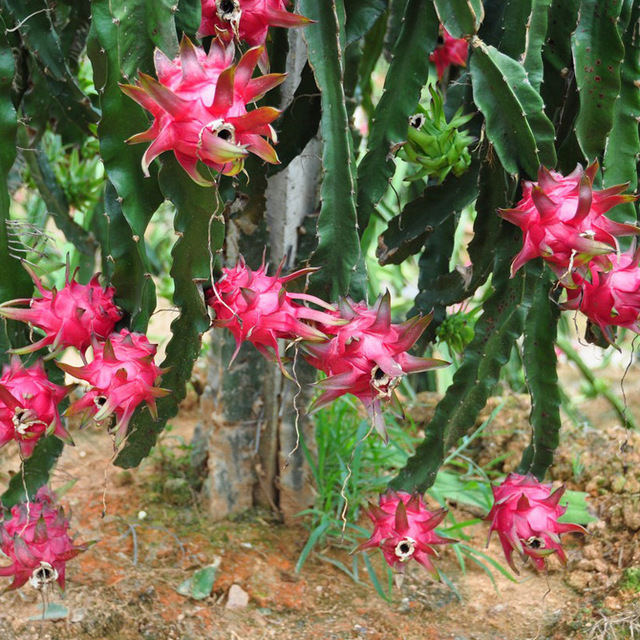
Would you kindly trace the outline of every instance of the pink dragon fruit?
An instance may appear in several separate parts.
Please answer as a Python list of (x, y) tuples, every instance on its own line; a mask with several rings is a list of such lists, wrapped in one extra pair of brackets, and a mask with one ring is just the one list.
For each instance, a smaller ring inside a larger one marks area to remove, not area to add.
[(304, 343), (305, 359), (313, 366), (328, 376), (315, 384), (323, 391), (310, 408), (312, 412), (347, 393), (353, 394), (363, 402), (377, 431), (386, 439), (386, 429), (381, 407), (382, 403), (393, 402), (395, 410), (402, 416), (402, 409), (394, 391), (405, 374), (424, 371), (450, 364), (440, 360), (416, 357), (407, 353), (430, 323), (431, 315), (423, 317), (416, 316), (401, 324), (391, 324), (390, 296), (388, 292), (380, 297), (371, 309), (364, 303), (355, 303), (347, 298), (340, 301), (339, 312), (333, 314), (348, 322), (337, 325), (317, 325), (320, 330), (332, 336), (330, 340), (315, 344)]
[[(281, 263), (274, 276), (267, 276), (265, 263), (256, 271), (251, 270), (241, 258), (236, 267), (223, 269), (223, 275), (214, 287), (205, 291), (206, 303), (213, 308), (215, 315), (214, 326), (226, 327), (236, 339), (236, 349), (232, 358), (232, 363), (245, 339), (250, 342), (269, 360), (277, 359), (282, 369), (282, 362), (277, 343), (278, 339), (318, 341), (326, 340), (326, 335), (307, 322), (323, 322), (329, 324), (340, 322), (332, 314), (336, 310), (321, 300), (308, 294), (288, 292), (285, 287), (291, 281), (315, 270), (310, 268), (300, 270), (283, 277), (279, 276), (284, 263)], [(299, 304), (296, 300), (308, 301), (328, 310), (330, 314)]]
[(540, 166), (537, 183), (523, 181), (523, 197), (514, 209), (499, 210), (499, 215), (522, 229), (524, 237), (523, 247), (514, 260), (511, 267), (512, 277), (525, 262), (540, 256), (544, 258), (564, 285), (570, 287), (575, 286), (571, 274), (593, 260), (605, 270), (611, 267), (608, 255), (617, 248), (616, 236), (640, 235), (640, 228), (634, 225), (618, 223), (604, 216), (613, 206), (635, 200), (637, 196), (621, 195), (629, 184), (617, 185), (601, 191), (593, 190), (593, 182), (598, 170), (597, 160), (584, 170), (580, 164), (568, 177)]
[(491, 522), (489, 537), (493, 531), (497, 531), (508, 563), (515, 572), (519, 573), (513, 561), (512, 555), (514, 550), (518, 551), (524, 560), (531, 558), (537, 570), (545, 570), (547, 556), (556, 553), (562, 563), (566, 565), (566, 556), (561, 544), (560, 534), (570, 532), (587, 532), (580, 525), (558, 522), (559, 518), (565, 513), (567, 508), (559, 505), (560, 500), (566, 489), (564, 485), (552, 492), (550, 484), (541, 484), (532, 474), (522, 475), (512, 473), (498, 486), (493, 486), (494, 505), (485, 519)]
[(247, 104), (257, 100), (284, 80), (284, 74), (272, 74), (252, 78), (254, 70), (263, 51), (263, 47), (249, 49), (234, 66), (234, 44), (214, 40), (208, 53), (197, 47), (185, 36), (182, 40), (178, 57), (172, 61), (158, 49), (155, 54), (155, 64), (158, 80), (141, 72), (136, 85), (121, 85), (122, 91), (151, 113), (155, 119), (149, 129), (130, 138), (129, 143), (152, 142), (143, 156), (142, 165), (144, 175), (149, 176), (149, 164), (164, 151), (172, 150), (178, 161), (196, 183), (210, 185), (212, 181), (202, 176), (197, 166), (199, 162), (224, 175), (236, 175), (242, 170), (249, 151), (269, 163), (279, 163), (274, 149), (262, 136), (275, 141), (277, 137), (271, 124), (281, 113), (272, 107), (260, 107), (247, 113)]
[(145, 402), (154, 418), (157, 418), (156, 398), (165, 396), (171, 392), (157, 386), (160, 377), (165, 371), (157, 366), (154, 362), (157, 346), (150, 343), (144, 334), (130, 332), (126, 328), (117, 333), (111, 334), (104, 343), (93, 341), (93, 361), (82, 367), (75, 367), (61, 362), (57, 363), (60, 368), (71, 375), (89, 383), (90, 389), (86, 394), (67, 409), (66, 415), (82, 414), (85, 418), (91, 418), (96, 422), (101, 422), (115, 414), (116, 422), (112, 430), (116, 432), (116, 448), (122, 443), (126, 434), (128, 425), (136, 407)]
[(69, 444), (74, 444), (70, 436), (64, 427), (57, 406), (67, 394), (67, 388), (49, 382), (41, 359), (28, 369), (23, 366), (18, 356), (13, 356), (10, 365), (4, 367), (0, 382), (0, 448), (13, 439), (17, 441), (23, 458), (30, 457), (39, 439), (44, 436), (52, 434)]
[(615, 338), (613, 327), (624, 327), (640, 334), (640, 249), (632, 247), (630, 251), (620, 254), (611, 254), (610, 259), (612, 263), (612, 269), (604, 273), (596, 264), (589, 264), (589, 278), (578, 278), (579, 288), (567, 289), (568, 300), (560, 306), (567, 310), (580, 310), (593, 323), (600, 327), (606, 339), (613, 345)]
[(423, 566), (435, 579), (439, 579), (438, 572), (430, 557), (438, 555), (432, 545), (455, 543), (455, 540), (438, 535), (434, 530), (442, 521), (446, 514), (446, 510), (429, 511), (423, 499), (418, 493), (410, 494), (402, 491), (396, 492), (390, 490), (385, 494), (380, 495), (379, 506), (370, 503), (367, 513), (375, 526), (371, 538), (357, 547), (356, 551), (379, 547), (382, 551), (387, 564), (399, 573), (403, 573), (407, 562), (413, 559)]
[(435, 50), (430, 56), (429, 60), (435, 63), (439, 81), (441, 80), (445, 72), (451, 65), (455, 65), (465, 67), (468, 55), (468, 42), (464, 39), (459, 39), (453, 38), (441, 24), (440, 30), (442, 35)]
[(263, 45), (266, 41), (269, 27), (304, 27), (311, 21), (303, 16), (286, 11), (286, 7), (289, 3), (285, 0), (203, 0), (201, 25), (197, 34), (200, 38), (211, 35), (229, 39), (234, 37), (245, 42), (252, 47)]
[[(46, 336), (29, 346), (13, 350), (14, 353), (29, 353), (50, 345), (54, 355), (68, 347), (73, 347), (84, 353), (91, 343), (92, 336), (103, 338), (110, 334), (122, 315), (114, 303), (115, 288), (111, 287), (104, 289), (99, 284), (99, 274), (94, 275), (86, 286), (75, 281), (75, 275), (70, 278), (67, 270), (65, 285), (60, 291), (45, 288), (40, 280), (25, 263), (25, 268), (31, 276), (41, 296), (40, 298), (19, 299), (6, 302), (0, 305), (0, 315), (10, 319), (26, 322), (43, 331)], [(28, 305), (29, 308), (19, 308), (14, 305)]]
[(7, 590), (13, 590), (22, 587), (27, 581), (38, 590), (44, 590), (56, 581), (64, 592), (65, 584), (65, 571), (67, 562), (88, 548), (88, 545), (74, 545), (69, 533), (70, 524), (62, 508), (55, 508), (55, 495), (46, 487), (42, 487), (37, 492), (33, 502), (20, 504), (12, 508), (10, 520), (3, 522), (0, 518), (0, 549), (10, 560), (11, 564), (0, 568), (0, 576), (14, 578)]

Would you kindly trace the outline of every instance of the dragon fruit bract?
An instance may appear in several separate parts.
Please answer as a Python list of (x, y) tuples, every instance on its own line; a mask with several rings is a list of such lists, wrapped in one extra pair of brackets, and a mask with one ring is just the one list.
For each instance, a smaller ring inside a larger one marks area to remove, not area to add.
[(360, 545), (356, 551), (377, 547), (381, 548), (387, 564), (399, 573), (403, 573), (407, 562), (412, 559), (423, 565), (433, 577), (438, 579), (438, 572), (430, 557), (438, 555), (432, 546), (437, 544), (454, 543), (455, 540), (440, 536), (434, 530), (446, 516), (446, 510), (429, 511), (421, 496), (416, 493), (412, 495), (403, 491), (395, 492), (391, 490), (380, 496), (379, 506), (370, 503), (368, 515), (374, 524), (374, 530), (370, 539)]
[(23, 367), (18, 356), (13, 356), (9, 366), (5, 366), (0, 381), (0, 447), (12, 440), (17, 441), (23, 458), (30, 457), (38, 441), (42, 436), (52, 434), (69, 444), (73, 444), (69, 434), (63, 426), (57, 406), (67, 393), (67, 388), (49, 382), (41, 360), (28, 368)]
[(234, 66), (234, 44), (214, 40), (208, 53), (197, 47), (185, 36), (181, 42), (179, 56), (172, 61), (158, 49), (155, 54), (155, 64), (158, 80), (141, 72), (136, 85), (120, 85), (123, 91), (153, 115), (155, 120), (148, 130), (129, 139), (130, 143), (152, 142), (144, 154), (142, 164), (145, 175), (149, 175), (148, 169), (151, 162), (164, 151), (172, 150), (181, 165), (197, 183), (208, 185), (212, 182), (203, 177), (197, 167), (199, 161), (216, 171), (226, 175), (235, 175), (243, 169), (244, 160), (250, 152), (270, 163), (277, 163), (278, 159), (274, 149), (263, 136), (276, 141), (276, 134), (271, 124), (279, 115), (279, 111), (270, 107), (261, 107), (247, 113), (247, 104), (257, 100), (284, 80), (284, 74), (273, 74), (252, 78), (253, 72), (262, 53), (262, 47), (250, 48)]
[(579, 279), (580, 287), (575, 289), (567, 289), (568, 300), (560, 306), (564, 309), (582, 311), (590, 321), (599, 326), (607, 340), (612, 344), (615, 338), (612, 327), (616, 326), (628, 328), (640, 334), (640, 250), (633, 247), (630, 251), (617, 255), (611, 254), (612, 269), (606, 272), (601, 271), (597, 265), (589, 265), (589, 278)]
[(235, 35), (237, 39), (245, 41), (249, 46), (254, 47), (265, 44), (269, 26), (289, 28), (306, 26), (310, 21), (303, 16), (288, 12), (286, 8), (288, 2), (284, 0), (202, 0), (202, 17), (198, 37), (222, 35), (225, 39), (231, 38)]
[(223, 269), (223, 275), (213, 288), (206, 291), (206, 302), (215, 312), (214, 325), (227, 328), (235, 338), (236, 348), (232, 362), (244, 340), (250, 341), (267, 359), (276, 358), (281, 364), (277, 339), (320, 341), (327, 337), (321, 332), (306, 321), (331, 323), (336, 321), (331, 315), (296, 303), (296, 299), (305, 300), (332, 311), (331, 307), (316, 297), (300, 293), (289, 293), (285, 288), (289, 282), (315, 269), (301, 269), (284, 277), (280, 277), (281, 264), (275, 276), (267, 276), (264, 263), (257, 271), (251, 270), (241, 258), (236, 267)]
[[(32, 270), (25, 265), (41, 295), (40, 298), (10, 300), (0, 305), (0, 315), (13, 320), (27, 322), (45, 333), (45, 337), (29, 346), (13, 351), (17, 353), (28, 353), (50, 345), (54, 354), (68, 347), (75, 347), (83, 354), (90, 345), (93, 336), (104, 338), (111, 333), (122, 315), (113, 302), (115, 291), (113, 287), (102, 288), (99, 283), (99, 274), (95, 275), (86, 286), (75, 281), (75, 275), (70, 278), (67, 270), (65, 286), (59, 291), (46, 289)], [(30, 308), (18, 308), (12, 305), (28, 305)]]
[(302, 343), (306, 352), (305, 359), (312, 365), (329, 376), (315, 384), (324, 391), (309, 410), (313, 411), (348, 393), (355, 395), (364, 403), (377, 431), (386, 439), (386, 430), (381, 404), (392, 400), (398, 413), (403, 414), (394, 392), (404, 374), (424, 371), (449, 364), (440, 360), (416, 357), (407, 353), (429, 324), (432, 316), (414, 317), (402, 324), (391, 324), (390, 294), (386, 292), (371, 309), (364, 303), (354, 303), (348, 299), (342, 299), (339, 304), (339, 313), (334, 314), (347, 321), (345, 324), (325, 326), (321, 324), (318, 328), (332, 336), (330, 340), (315, 344)]
[(640, 229), (634, 225), (614, 222), (603, 215), (618, 204), (635, 200), (635, 195), (620, 195), (629, 185), (617, 185), (601, 191), (593, 190), (593, 182), (599, 166), (596, 161), (585, 170), (579, 165), (568, 177), (540, 166), (537, 183), (523, 181), (523, 197), (514, 209), (498, 210), (501, 216), (522, 229), (524, 237), (523, 247), (514, 260), (511, 269), (513, 275), (527, 261), (541, 256), (545, 259), (565, 286), (573, 287), (572, 272), (592, 260), (606, 269), (611, 267), (607, 255), (617, 248), (616, 236), (640, 235)]
[(489, 537), (493, 531), (497, 531), (501, 543), (508, 563), (515, 572), (519, 573), (513, 561), (512, 555), (514, 550), (518, 551), (524, 560), (529, 556), (537, 569), (542, 571), (546, 565), (546, 557), (555, 552), (562, 563), (566, 565), (566, 556), (561, 544), (560, 534), (570, 532), (587, 532), (580, 525), (558, 522), (558, 518), (566, 512), (567, 507), (560, 506), (559, 502), (567, 487), (563, 486), (552, 492), (550, 484), (542, 484), (534, 476), (511, 473), (499, 486), (493, 486), (494, 505), (485, 519), (491, 522)]
[(145, 402), (153, 416), (157, 416), (155, 399), (166, 395), (170, 392), (157, 386), (158, 380), (164, 371), (155, 364), (156, 345), (150, 343), (144, 334), (136, 333), (124, 329), (118, 333), (111, 334), (105, 343), (95, 341), (93, 347), (93, 359), (89, 364), (82, 367), (76, 367), (61, 363), (57, 363), (65, 372), (89, 383), (91, 388), (82, 398), (71, 405), (66, 413), (69, 415), (81, 413), (99, 423), (115, 414), (116, 447), (123, 441), (130, 420), (137, 406)]
[(441, 28), (442, 38), (439, 42), (435, 50), (430, 56), (429, 60), (435, 63), (439, 81), (441, 80), (447, 68), (452, 65), (456, 65), (465, 67), (468, 55), (468, 42), (464, 39), (457, 39), (452, 37), (442, 25)]
[(4, 523), (0, 518), (0, 549), (12, 562), (9, 566), (0, 567), (0, 576), (7, 577), (12, 575), (13, 579), (7, 590), (18, 589), (28, 581), (39, 590), (43, 590), (56, 581), (64, 591), (66, 562), (87, 549), (87, 545), (74, 545), (68, 532), (70, 524), (62, 508), (54, 508), (55, 496), (48, 488), (42, 487), (38, 491), (32, 503), (16, 505), (11, 511), (12, 518)]

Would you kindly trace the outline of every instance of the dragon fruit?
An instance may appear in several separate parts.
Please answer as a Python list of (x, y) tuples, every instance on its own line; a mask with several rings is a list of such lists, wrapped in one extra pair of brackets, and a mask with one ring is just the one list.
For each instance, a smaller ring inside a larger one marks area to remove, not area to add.
[(317, 325), (320, 330), (331, 336), (330, 340), (314, 344), (302, 342), (306, 360), (313, 366), (326, 374), (327, 378), (315, 383), (322, 391), (309, 410), (314, 411), (347, 393), (353, 394), (363, 402), (379, 434), (386, 439), (386, 428), (381, 404), (391, 402), (400, 416), (403, 412), (394, 390), (405, 374), (424, 371), (450, 364), (440, 360), (416, 357), (407, 353), (430, 323), (431, 315), (423, 317), (416, 316), (401, 324), (391, 324), (390, 296), (388, 292), (380, 297), (371, 309), (364, 303), (355, 303), (346, 297), (339, 302), (339, 312), (333, 312), (347, 323), (335, 325)]
[(208, 54), (201, 48), (195, 47), (185, 35), (181, 42), (179, 56), (172, 61), (158, 49), (155, 53), (155, 64), (158, 80), (140, 72), (136, 85), (121, 85), (122, 91), (151, 113), (155, 119), (149, 129), (130, 138), (129, 143), (151, 142), (142, 159), (143, 172), (148, 177), (150, 163), (163, 152), (172, 150), (178, 161), (196, 183), (211, 186), (212, 181), (202, 176), (197, 166), (199, 162), (224, 175), (235, 175), (242, 171), (245, 159), (250, 152), (272, 164), (279, 163), (274, 149), (263, 136), (276, 142), (277, 136), (271, 124), (279, 115), (279, 111), (271, 107), (260, 107), (247, 113), (247, 104), (257, 100), (284, 80), (284, 74), (272, 74), (251, 78), (263, 50), (262, 46), (249, 49), (234, 66), (234, 45), (217, 39), (213, 41)]
[(529, 260), (540, 256), (544, 258), (564, 285), (570, 287), (575, 286), (572, 276), (574, 270), (581, 272), (586, 264), (593, 260), (605, 270), (612, 267), (608, 255), (617, 248), (616, 236), (640, 235), (640, 228), (631, 224), (618, 223), (603, 215), (615, 205), (636, 200), (636, 195), (621, 195), (629, 184), (618, 185), (602, 190), (593, 190), (593, 182), (598, 170), (597, 160), (584, 170), (580, 164), (568, 177), (540, 166), (537, 183), (523, 181), (523, 197), (514, 209), (499, 210), (499, 215), (522, 229), (524, 237), (523, 247), (514, 260), (511, 268), (512, 276)]
[(151, 344), (144, 334), (130, 332), (126, 328), (117, 333), (111, 334), (105, 342), (93, 341), (93, 360), (81, 368), (58, 362), (58, 366), (71, 375), (90, 384), (90, 390), (67, 409), (66, 415), (82, 414), (85, 419), (91, 418), (96, 422), (102, 422), (115, 414), (116, 420), (113, 430), (116, 434), (115, 444), (117, 448), (124, 440), (129, 422), (136, 408), (142, 403), (146, 403), (153, 417), (157, 419), (156, 398), (166, 396), (170, 391), (158, 387), (159, 378), (165, 371), (157, 366), (154, 361), (158, 345)]
[(75, 545), (69, 534), (70, 523), (62, 508), (55, 508), (55, 495), (45, 486), (38, 490), (33, 501), (14, 506), (11, 511), (11, 519), (3, 522), (0, 518), (0, 549), (10, 560), (12, 564), (0, 568), (0, 577), (14, 577), (7, 590), (13, 590), (21, 587), (28, 581), (32, 586), (41, 591), (56, 582), (64, 592), (65, 585), (65, 571), (67, 562), (88, 548), (88, 545)]
[(445, 28), (441, 25), (440, 29), (441, 35), (438, 40), (438, 44), (435, 50), (430, 56), (429, 60), (435, 63), (439, 81), (443, 78), (445, 72), (451, 65), (455, 65), (465, 67), (468, 55), (468, 42), (464, 39), (458, 39), (454, 38), (447, 32)]
[(252, 47), (263, 45), (266, 41), (269, 27), (303, 27), (312, 22), (303, 16), (288, 12), (285, 7), (289, 4), (286, 0), (203, 0), (201, 24), (197, 34), (200, 38), (211, 35), (229, 39), (234, 37), (245, 42)]
[(41, 359), (27, 369), (23, 366), (18, 356), (13, 356), (9, 366), (5, 366), (0, 381), (0, 447), (13, 440), (17, 441), (23, 458), (30, 457), (39, 439), (44, 436), (52, 434), (69, 444), (74, 444), (70, 436), (64, 427), (57, 406), (67, 394), (67, 388), (49, 382)]
[(512, 558), (513, 551), (517, 550), (524, 560), (531, 558), (537, 570), (545, 570), (547, 556), (556, 553), (562, 563), (566, 565), (566, 556), (561, 544), (560, 534), (570, 532), (587, 532), (580, 525), (557, 522), (566, 511), (567, 507), (558, 505), (566, 489), (564, 485), (552, 492), (550, 484), (541, 484), (532, 474), (522, 475), (512, 473), (498, 486), (493, 486), (494, 505), (485, 519), (491, 522), (489, 537), (493, 531), (497, 532), (507, 560), (514, 572), (519, 573)]
[(367, 514), (375, 525), (371, 538), (357, 547), (356, 551), (379, 547), (382, 551), (387, 564), (399, 573), (403, 573), (407, 562), (413, 559), (423, 566), (436, 580), (440, 577), (430, 557), (438, 555), (432, 545), (455, 543), (455, 540), (438, 535), (434, 530), (442, 521), (446, 514), (446, 510), (429, 511), (422, 497), (417, 493), (411, 494), (402, 491), (396, 492), (390, 490), (385, 494), (380, 495), (378, 507), (370, 502)]
[(640, 250), (633, 247), (629, 251), (619, 255), (611, 254), (612, 269), (604, 273), (596, 264), (589, 264), (589, 278), (579, 278), (579, 288), (567, 289), (568, 300), (560, 306), (567, 310), (579, 310), (586, 315), (589, 320), (600, 328), (608, 342), (613, 344), (615, 337), (612, 327), (624, 327), (640, 334)]
[[(19, 299), (6, 302), (0, 305), (0, 316), (28, 323), (44, 332), (45, 337), (26, 347), (13, 350), (14, 353), (29, 353), (50, 345), (53, 350), (52, 356), (68, 347), (74, 347), (84, 354), (91, 343), (92, 337), (104, 338), (111, 333), (122, 315), (113, 301), (115, 291), (113, 287), (102, 288), (99, 283), (99, 274), (94, 275), (87, 285), (78, 284), (74, 276), (70, 278), (68, 269), (64, 286), (59, 292), (54, 288), (50, 290), (44, 287), (41, 281), (25, 263), (25, 268), (31, 276), (41, 296), (40, 298)], [(28, 305), (29, 308), (20, 308), (14, 305)]]
[[(236, 348), (231, 361), (235, 359), (241, 345), (245, 340), (250, 342), (266, 357), (271, 360), (276, 359), (283, 369), (277, 339), (317, 341), (326, 340), (326, 335), (308, 322), (323, 322), (329, 324), (340, 322), (331, 314), (336, 310), (321, 300), (308, 294), (288, 292), (285, 287), (291, 281), (316, 269), (302, 269), (281, 278), (282, 262), (274, 276), (267, 276), (264, 263), (257, 271), (251, 270), (241, 258), (236, 267), (223, 269), (223, 275), (213, 287), (205, 291), (206, 303), (213, 308), (215, 315), (214, 326), (226, 327), (235, 338)], [(329, 311), (328, 313), (299, 304), (296, 300), (311, 302)]]

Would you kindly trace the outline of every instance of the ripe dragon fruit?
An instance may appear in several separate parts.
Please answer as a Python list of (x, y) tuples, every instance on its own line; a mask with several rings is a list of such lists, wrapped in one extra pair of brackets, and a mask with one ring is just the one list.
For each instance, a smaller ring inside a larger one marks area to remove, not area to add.
[(531, 558), (537, 570), (545, 570), (547, 557), (555, 552), (562, 563), (566, 565), (566, 556), (561, 544), (560, 534), (570, 532), (587, 532), (580, 525), (557, 522), (566, 511), (567, 507), (560, 506), (559, 502), (566, 489), (564, 485), (552, 492), (550, 484), (541, 484), (532, 474), (522, 475), (512, 473), (498, 486), (493, 486), (494, 505), (485, 519), (491, 522), (489, 537), (493, 531), (497, 532), (507, 560), (514, 572), (519, 573), (513, 561), (512, 555), (514, 550), (518, 551), (524, 560)]
[(604, 273), (596, 264), (589, 264), (589, 278), (578, 278), (579, 288), (567, 289), (568, 300), (560, 306), (567, 310), (580, 310), (593, 323), (598, 326), (609, 343), (613, 344), (615, 337), (612, 327), (624, 327), (640, 334), (640, 250), (633, 247), (629, 251), (619, 255), (611, 254), (612, 269)]
[(74, 444), (70, 436), (64, 427), (57, 406), (67, 394), (67, 388), (49, 382), (41, 359), (27, 369), (23, 366), (18, 356), (13, 356), (10, 365), (4, 367), (0, 382), (0, 448), (13, 439), (18, 442), (21, 454), (25, 458), (30, 457), (39, 439), (52, 434), (69, 444)]
[(529, 260), (542, 256), (547, 261), (561, 282), (568, 287), (575, 286), (572, 277), (572, 271), (577, 270), (579, 274), (582, 267), (592, 260), (606, 270), (611, 266), (608, 255), (617, 248), (616, 236), (640, 235), (640, 228), (634, 225), (615, 222), (603, 215), (614, 206), (635, 200), (636, 196), (622, 194), (629, 184), (618, 185), (599, 191), (593, 189), (593, 182), (598, 170), (597, 160), (584, 170), (580, 164), (568, 177), (540, 166), (537, 183), (523, 180), (523, 196), (516, 208), (499, 210), (499, 215), (522, 229), (524, 237), (523, 247), (514, 260), (511, 268), (512, 276)]
[(435, 579), (439, 579), (438, 572), (430, 557), (438, 555), (432, 545), (456, 543), (455, 540), (438, 535), (434, 530), (442, 521), (447, 513), (445, 509), (430, 512), (419, 493), (410, 494), (402, 491), (395, 492), (390, 490), (385, 494), (380, 495), (378, 507), (370, 502), (367, 514), (375, 525), (371, 538), (357, 547), (356, 551), (378, 547), (382, 550), (386, 563), (400, 574), (404, 572), (406, 563), (412, 558), (422, 565)]
[(466, 67), (468, 52), (468, 42), (464, 39), (459, 39), (453, 38), (441, 24), (440, 30), (442, 35), (438, 38), (438, 44), (435, 50), (430, 56), (429, 60), (435, 63), (439, 81), (442, 80), (445, 72), (451, 65)]
[(203, 0), (201, 24), (197, 34), (200, 38), (211, 35), (229, 39), (234, 37), (245, 42), (252, 47), (262, 45), (266, 42), (268, 30), (270, 26), (290, 28), (306, 26), (311, 21), (303, 16), (288, 12), (285, 7), (289, 4), (286, 0)]
[(391, 324), (390, 296), (388, 292), (380, 297), (371, 309), (364, 303), (354, 303), (349, 298), (340, 300), (338, 316), (348, 322), (337, 325), (318, 325), (318, 329), (332, 336), (330, 340), (315, 344), (302, 342), (305, 353), (305, 359), (313, 366), (326, 374), (327, 378), (315, 383), (323, 391), (310, 408), (310, 413), (347, 393), (353, 394), (363, 402), (379, 434), (386, 439), (386, 429), (381, 405), (390, 401), (401, 416), (402, 409), (394, 391), (405, 374), (424, 371), (450, 364), (440, 360), (416, 357), (407, 353), (430, 323), (431, 315), (423, 317), (416, 316), (401, 324)]
[(115, 414), (116, 420), (113, 430), (116, 434), (115, 444), (117, 448), (124, 440), (129, 422), (137, 406), (145, 402), (154, 418), (157, 418), (156, 398), (165, 396), (171, 392), (157, 386), (160, 377), (165, 371), (154, 364), (157, 346), (150, 343), (144, 334), (130, 332), (126, 328), (117, 333), (111, 334), (104, 343), (93, 341), (93, 361), (82, 367), (76, 367), (59, 362), (58, 366), (66, 372), (75, 377), (88, 382), (91, 388), (86, 394), (67, 409), (66, 415), (82, 414), (86, 418), (91, 418), (96, 422), (101, 422)]
[(41, 487), (32, 502), (12, 507), (10, 520), (4, 522), (0, 518), (0, 549), (10, 560), (12, 564), (0, 568), (0, 576), (5, 577), (13, 576), (13, 581), (6, 590), (13, 590), (21, 587), (28, 581), (35, 588), (41, 591), (56, 582), (64, 592), (65, 585), (65, 571), (67, 562), (88, 548), (88, 545), (74, 545), (69, 533), (70, 524), (62, 508), (55, 508), (55, 495), (46, 487)]
[[(326, 340), (326, 335), (307, 322), (323, 322), (329, 324), (340, 322), (331, 314), (335, 309), (321, 300), (308, 294), (287, 292), (285, 287), (291, 281), (316, 269), (302, 269), (281, 278), (282, 262), (274, 276), (267, 276), (264, 263), (257, 271), (250, 270), (242, 258), (235, 268), (223, 268), (223, 276), (216, 282), (215, 287), (205, 290), (206, 303), (213, 308), (215, 315), (214, 326), (224, 327), (232, 333), (236, 342), (236, 349), (232, 357), (233, 362), (243, 341), (249, 341), (266, 357), (271, 360), (276, 359), (283, 370), (277, 339), (318, 341)], [(296, 300), (308, 301), (328, 310), (330, 314), (298, 304)]]
[(235, 175), (242, 171), (245, 159), (250, 152), (273, 165), (279, 162), (274, 149), (262, 136), (276, 141), (277, 137), (271, 124), (281, 113), (272, 107), (260, 107), (247, 113), (247, 104), (257, 100), (284, 80), (284, 74), (272, 74), (252, 78), (254, 70), (263, 51), (263, 47), (249, 49), (234, 66), (234, 44), (214, 40), (208, 53), (197, 47), (185, 36), (181, 42), (179, 56), (172, 61), (158, 49), (155, 53), (155, 64), (158, 80), (140, 72), (136, 85), (121, 85), (122, 91), (151, 113), (156, 118), (149, 129), (130, 138), (129, 143), (151, 142), (142, 159), (143, 172), (148, 177), (150, 163), (163, 152), (172, 150), (177, 160), (196, 183), (211, 186), (212, 181), (202, 176), (197, 166), (199, 162), (224, 175)]
[[(104, 338), (111, 333), (122, 315), (113, 301), (115, 291), (113, 287), (102, 288), (99, 283), (99, 274), (94, 275), (86, 286), (75, 281), (75, 274), (70, 279), (68, 269), (65, 279), (65, 286), (59, 291), (45, 288), (34, 272), (25, 264), (25, 268), (31, 276), (41, 296), (40, 298), (19, 299), (6, 302), (0, 305), (0, 315), (10, 319), (26, 322), (43, 331), (46, 336), (29, 346), (13, 350), (14, 353), (29, 353), (50, 345), (53, 350), (52, 356), (68, 347), (73, 347), (84, 353), (90, 345), (92, 337)], [(19, 308), (14, 305), (28, 305), (30, 308)]]

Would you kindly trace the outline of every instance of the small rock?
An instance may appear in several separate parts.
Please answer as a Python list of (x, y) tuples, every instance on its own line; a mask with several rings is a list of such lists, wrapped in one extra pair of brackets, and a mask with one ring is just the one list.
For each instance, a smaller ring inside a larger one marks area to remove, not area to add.
[(620, 602), (616, 597), (612, 596), (605, 596), (603, 603), (606, 609), (613, 610), (619, 610), (622, 608)]
[(85, 617), (86, 613), (86, 610), (82, 608), (78, 608), (80, 609), (74, 609), (71, 614), (70, 618), (70, 622), (73, 623), (79, 623), (83, 621)]
[(639, 507), (638, 502), (634, 500), (634, 501), (625, 503), (623, 510), (623, 517), (625, 525), (630, 529), (636, 531), (640, 530), (640, 511)]
[(139, 520), (143, 520), (147, 518), (147, 512), (143, 510), (142, 510), (138, 512), (137, 516)]
[(226, 605), (226, 609), (233, 609), (246, 608), (249, 602), (249, 594), (245, 591), (237, 584), (233, 584), (230, 588), (228, 593), (228, 597)]
[(590, 573), (583, 571), (573, 571), (569, 576), (567, 580), (568, 584), (578, 591), (584, 591), (589, 585), (591, 578), (592, 577)]
[(496, 605), (488, 610), (489, 615), (497, 615), (501, 614), (505, 612), (507, 608), (506, 604), (501, 603), (501, 604)]

